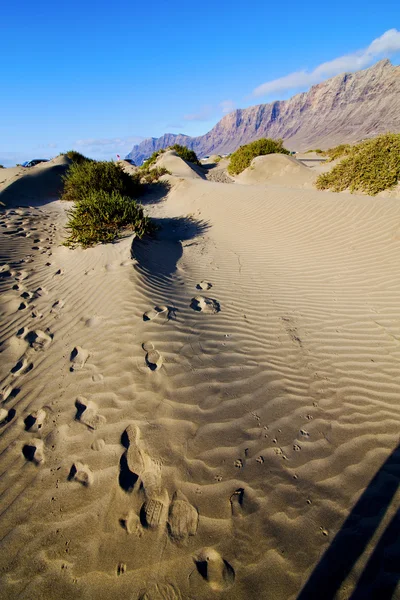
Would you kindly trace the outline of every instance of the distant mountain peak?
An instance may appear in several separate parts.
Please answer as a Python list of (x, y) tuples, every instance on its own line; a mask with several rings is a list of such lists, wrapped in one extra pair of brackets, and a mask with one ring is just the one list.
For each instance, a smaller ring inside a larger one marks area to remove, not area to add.
[(128, 157), (133, 159), (137, 164), (157, 150), (177, 143), (185, 145), (194, 150), (200, 157), (207, 154), (232, 152), (240, 146), (263, 137), (283, 138), (287, 148), (299, 151), (318, 147), (323, 149), (342, 143), (350, 143), (388, 131), (400, 132), (400, 66), (393, 66), (389, 59), (382, 59), (369, 68), (357, 72), (341, 74), (311, 87), (309, 91), (298, 94), (287, 100), (252, 106), (244, 109), (237, 109), (226, 115), (205, 135), (197, 137), (190, 137), (184, 134), (166, 134), (159, 138), (150, 138), (133, 147)]

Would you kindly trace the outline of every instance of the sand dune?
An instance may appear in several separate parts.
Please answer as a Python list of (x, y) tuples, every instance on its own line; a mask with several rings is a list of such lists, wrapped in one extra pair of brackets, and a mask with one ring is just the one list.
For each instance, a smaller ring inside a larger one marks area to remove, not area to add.
[(254, 185), (267, 183), (289, 187), (305, 187), (312, 188), (316, 177), (315, 172), (307, 166), (302, 163), (291, 156), (280, 154), (269, 154), (271, 155), (259, 156), (253, 159), (249, 167), (235, 178), (238, 183)]
[[(372, 590), (395, 589), (398, 578), (398, 547), (395, 533), (399, 463), (400, 322), (398, 316), (400, 244), (400, 208), (397, 200), (323, 192), (280, 185), (225, 185), (182, 174), (185, 169), (172, 153), (162, 156), (173, 165), (170, 191), (165, 201), (146, 205), (160, 226), (156, 239), (137, 240), (130, 236), (116, 244), (84, 250), (61, 247), (67, 207), (58, 201), (47, 202), (42, 188), (34, 208), (8, 186), (7, 205), (0, 217), (0, 283), (1, 417), (0, 478), (1, 598), (174, 599), (269, 599), (342, 598)], [(385, 554), (379, 554), (379, 539), (386, 539)]]
[(205, 177), (203, 169), (191, 163), (188, 163), (178, 156), (174, 150), (168, 150), (158, 156), (155, 166), (158, 167), (163, 167), (169, 170), (175, 177), (180, 177), (200, 179), (204, 179)]

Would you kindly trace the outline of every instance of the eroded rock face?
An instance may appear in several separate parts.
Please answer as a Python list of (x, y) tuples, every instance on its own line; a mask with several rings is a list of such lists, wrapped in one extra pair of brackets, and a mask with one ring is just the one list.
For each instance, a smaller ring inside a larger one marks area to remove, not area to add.
[(139, 164), (156, 150), (175, 144), (182, 144), (195, 151), (199, 157), (206, 154), (232, 152), (242, 145), (263, 137), (283, 138), (288, 149), (300, 151), (318, 147), (324, 149), (343, 143), (351, 143), (389, 131), (400, 132), (400, 66), (393, 66), (387, 58), (367, 69), (353, 73), (341, 74), (312, 87), (309, 91), (297, 95), (288, 100), (254, 106), (244, 109), (238, 109), (223, 117), (212, 130), (203, 136), (191, 137), (181, 134), (166, 134), (159, 138), (150, 138), (135, 146), (128, 156)]

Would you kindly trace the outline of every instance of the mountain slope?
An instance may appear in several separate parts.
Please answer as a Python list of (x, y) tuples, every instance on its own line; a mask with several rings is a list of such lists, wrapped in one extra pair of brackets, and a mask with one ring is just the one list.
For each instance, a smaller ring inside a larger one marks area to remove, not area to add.
[(312, 87), (309, 91), (297, 95), (288, 100), (254, 106), (244, 109), (238, 109), (222, 118), (209, 132), (202, 136), (192, 137), (181, 134), (166, 134), (159, 138), (150, 138), (135, 146), (128, 156), (136, 162), (140, 162), (154, 151), (176, 143), (182, 144), (196, 151), (199, 156), (206, 154), (231, 152), (241, 145), (262, 137), (284, 138), (287, 148), (300, 151), (315, 147), (326, 148), (340, 143), (356, 141), (389, 131), (400, 132), (400, 66), (393, 66), (389, 60), (382, 60), (369, 68), (358, 72), (341, 74)]

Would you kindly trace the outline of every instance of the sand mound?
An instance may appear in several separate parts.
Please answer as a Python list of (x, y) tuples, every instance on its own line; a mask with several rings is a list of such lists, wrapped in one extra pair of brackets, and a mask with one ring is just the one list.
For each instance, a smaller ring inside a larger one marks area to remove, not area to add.
[(280, 154), (271, 154), (263, 156), (259, 156), (253, 159), (249, 167), (236, 177), (236, 182), (244, 184), (261, 184), (266, 183), (288, 187), (311, 187), (316, 177), (312, 170), (301, 163), (291, 156)]
[(2, 169), (0, 173), (0, 202), (2, 202), (8, 207), (23, 205), (41, 205), (56, 199), (59, 197), (63, 187), (62, 178), (65, 174), (71, 162), (66, 156), (61, 155), (49, 161), (29, 168), (20, 167), (16, 167), (8, 169)]
[(158, 158), (154, 166), (159, 167), (163, 167), (169, 170), (171, 174), (177, 177), (204, 179), (205, 177), (203, 170), (196, 165), (187, 162), (180, 158), (174, 150), (170, 150), (161, 154)]

